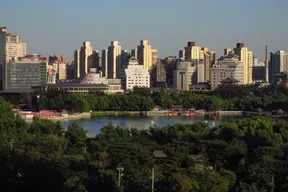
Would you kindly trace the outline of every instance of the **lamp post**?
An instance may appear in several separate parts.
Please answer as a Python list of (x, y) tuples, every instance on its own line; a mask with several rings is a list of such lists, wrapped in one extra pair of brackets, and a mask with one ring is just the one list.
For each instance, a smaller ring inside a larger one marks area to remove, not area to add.
[(123, 175), (123, 173), (122, 173), (124, 170), (124, 168), (121, 164), (121, 162), (116, 168), (118, 171), (118, 187), (120, 187), (121, 182), (121, 178)]

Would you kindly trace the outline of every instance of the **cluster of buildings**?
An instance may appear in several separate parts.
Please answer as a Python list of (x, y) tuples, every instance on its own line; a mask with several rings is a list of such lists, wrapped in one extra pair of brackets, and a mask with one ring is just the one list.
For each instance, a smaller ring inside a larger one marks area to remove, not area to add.
[(132, 90), (136, 87), (161, 88), (168, 88), (172, 91), (188, 91), (198, 89), (216, 89), (219, 85), (229, 83), (246, 85), (258, 82), (272, 82), (275, 78), (284, 80), (288, 78), (286, 74), (288, 71), (288, 53), (283, 51), (271, 52), (269, 61), (268, 48), (266, 45), (265, 53), (266, 57), (264, 62), (259, 62), (251, 50), (245, 47), (244, 43), (237, 43), (233, 49), (228, 48), (224, 49), (224, 55), (216, 58), (216, 52), (205, 47), (199, 46), (194, 42), (189, 42), (179, 53), (178, 57), (172, 56), (161, 59), (156, 49), (153, 49), (147, 40), (141, 40), (138, 46), (130, 51), (122, 49), (118, 41), (112, 41), (108, 48), (101, 51), (94, 50), (89, 41), (84, 43), (78, 50), (74, 51), (74, 61), (67, 61), (66, 56), (61, 56), (51, 55), (47, 58), (37, 54), (27, 55), (27, 48), (26, 44), (22, 42), (19, 36), (8, 32), (6, 27), (0, 27), (0, 87), (3, 93), (19, 93), (45, 90), (52, 89), (64, 90), (75, 93), (87, 93), (93, 91), (103, 91), (107, 93), (121, 93)]

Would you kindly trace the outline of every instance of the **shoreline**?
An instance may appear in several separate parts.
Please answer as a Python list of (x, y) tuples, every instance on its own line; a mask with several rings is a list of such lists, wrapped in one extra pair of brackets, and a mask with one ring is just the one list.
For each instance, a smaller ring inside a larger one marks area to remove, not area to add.
[(266, 112), (257, 112), (235, 111), (211, 111), (209, 112), (200, 110), (190, 114), (189, 112), (185, 111), (180, 111), (172, 113), (171, 111), (103, 111), (87, 112), (70, 114), (66, 113), (57, 113), (57, 115), (42, 115), (38, 113), (26, 112), (19, 112), (14, 114), (18, 114), (25, 120), (32, 120), (36, 117), (40, 118), (41, 119), (46, 119), (54, 121), (80, 120), (85, 120), (90, 119), (96, 117), (140, 117), (163, 116), (171, 117), (182, 116), (191, 116), (189, 117), (198, 116), (210, 116), (214, 118), (221, 116), (236, 116), (255, 115), (259, 115), (272, 116), (274, 115), (270, 115)]
[(190, 114), (189, 112), (185, 111), (179, 111), (174, 113), (171, 111), (99, 111), (95, 112), (91, 112), (91, 117), (108, 117), (127, 116), (131, 117), (136, 116), (141, 116), (143, 117), (148, 116), (146, 117), (153, 116), (195, 116), (193, 115), (202, 116), (220, 116), (239, 115), (243, 115), (243, 111), (213, 111), (209, 112), (203, 111), (195, 111), (195, 113)]

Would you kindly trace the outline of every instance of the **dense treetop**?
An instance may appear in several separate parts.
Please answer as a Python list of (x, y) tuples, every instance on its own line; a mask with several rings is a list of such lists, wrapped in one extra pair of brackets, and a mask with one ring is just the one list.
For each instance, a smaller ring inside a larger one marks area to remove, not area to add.
[[(262, 117), (245, 118), (225, 123), (212, 129), (208, 128), (207, 124), (199, 122), (191, 125), (184, 125), (178, 124), (165, 126), (160, 128), (154, 127), (149, 130), (129, 129), (124, 129), (110, 125), (103, 127), (100, 134), (90, 138), (86, 137), (87, 131), (76, 124), (72, 124), (65, 130), (59, 122), (53, 122), (46, 120), (35, 119), (32, 123), (28, 124), (20, 118), (12, 113), (10, 104), (0, 99), (0, 191), (74, 191), (78, 192), (91, 191), (112, 191), (142, 192), (151, 190), (151, 169), (155, 169), (155, 190), (161, 192), (177, 191), (226, 192), (266, 191), (270, 189), (271, 177), (275, 179), (275, 191), (288, 191), (287, 180), (288, 171), (287, 167), (288, 151), (288, 127), (286, 122)], [(117, 187), (118, 172), (116, 168), (120, 163), (124, 169), (121, 179), (121, 186)], [(162, 152), (164, 156), (157, 155), (154, 151)]]

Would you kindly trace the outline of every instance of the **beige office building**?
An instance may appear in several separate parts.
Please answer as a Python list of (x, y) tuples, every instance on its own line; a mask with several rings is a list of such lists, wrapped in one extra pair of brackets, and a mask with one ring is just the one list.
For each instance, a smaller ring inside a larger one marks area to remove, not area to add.
[(58, 63), (57, 79), (58, 80), (66, 80), (66, 63)]
[(239, 60), (243, 62), (244, 68), (244, 84), (251, 84), (253, 82), (252, 77), (253, 59), (253, 53), (250, 51), (248, 51), (248, 48), (244, 46), (244, 43), (237, 43), (236, 48), (233, 49), (234, 53), (239, 56)]
[(180, 60), (177, 64), (177, 68), (174, 72), (173, 76), (174, 78), (173, 83), (174, 81), (174, 88), (178, 91), (189, 91), (193, 86), (193, 85), (197, 84), (197, 69), (195, 65), (193, 66), (191, 62), (189, 61)]
[(137, 49), (137, 59), (139, 60), (139, 64), (144, 66), (145, 69), (150, 69), (152, 66), (152, 49), (147, 40), (142, 40), (141, 39), (140, 44)]
[(228, 55), (223, 56), (219, 58), (213, 66), (212, 68), (211, 75), (211, 88), (212, 90), (218, 87), (221, 83), (221, 81), (231, 77), (239, 81), (238, 85), (239, 84), (245, 84), (244, 66), (243, 62), (239, 60), (239, 56), (235, 54), (230, 52)]
[(191, 61), (193, 63), (198, 63), (199, 59), (200, 61), (201, 49), (203, 53), (202, 47), (197, 46), (196, 47), (195, 42), (188, 42), (187, 46), (184, 48), (185, 52), (185, 56), (184, 60), (187, 61)]
[(120, 70), (122, 57), (121, 59), (121, 46), (120, 46), (118, 41), (112, 41), (110, 46), (108, 48), (108, 78), (119, 78), (120, 74), (119, 76)]
[(74, 53), (74, 68), (75, 66), (74, 73), (75, 73), (74, 76), (76, 78), (80, 78), (80, 50), (75, 50)]
[(90, 71), (88, 71), (90, 64), (91, 66), (92, 59), (93, 49), (90, 43), (91, 42), (83, 42), (83, 45), (80, 50), (80, 77), (82, 78)]
[(216, 52), (214, 51), (209, 51), (204, 54), (204, 65), (205, 71), (204, 82), (211, 81), (211, 71), (212, 67), (215, 62), (216, 58)]

